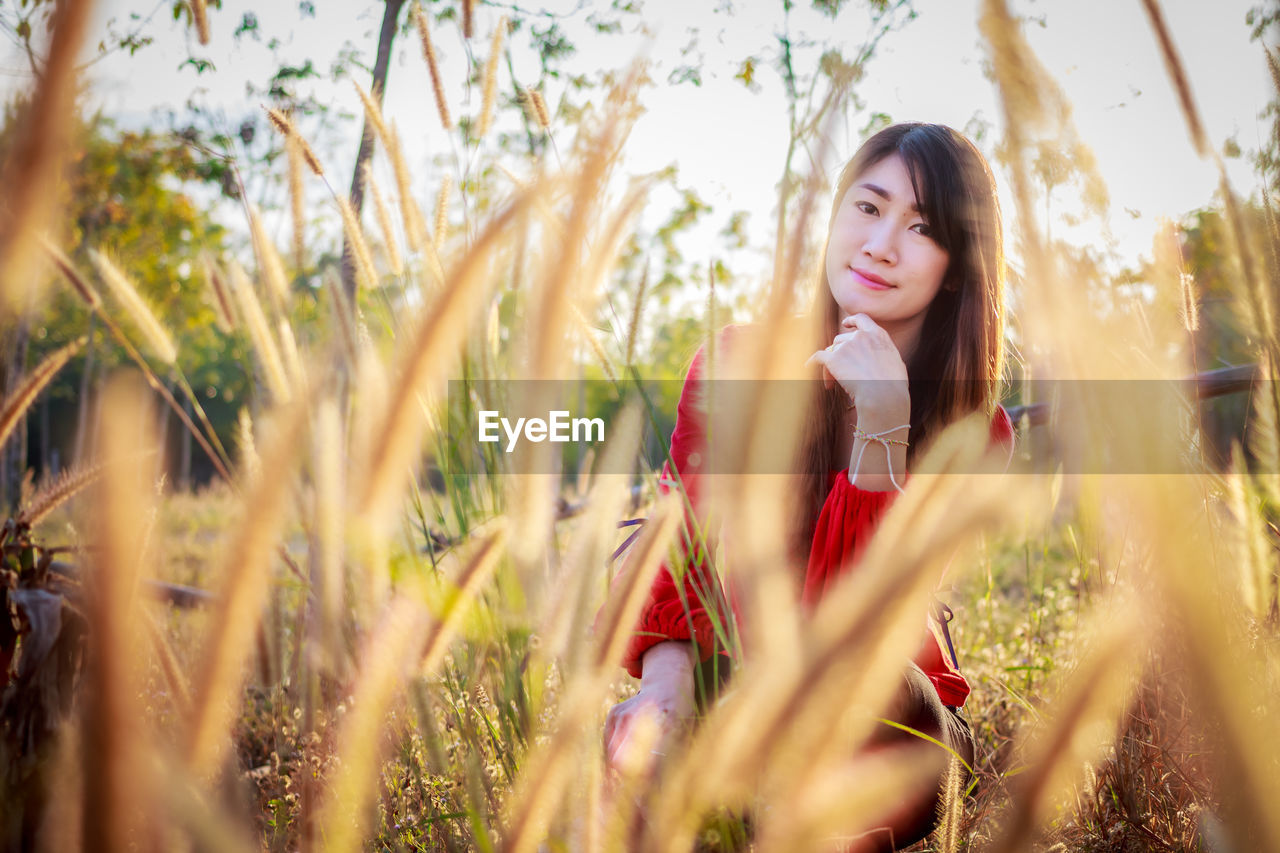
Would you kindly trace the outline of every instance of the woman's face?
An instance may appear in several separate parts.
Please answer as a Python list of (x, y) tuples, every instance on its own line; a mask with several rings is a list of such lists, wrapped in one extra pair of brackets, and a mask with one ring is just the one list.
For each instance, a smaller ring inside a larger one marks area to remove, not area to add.
[(908, 170), (900, 156), (894, 153), (871, 166), (856, 178), (839, 203), (830, 232), (825, 262), (828, 284), (843, 317), (863, 312), (897, 338), (914, 343), (925, 313), (940, 288), (948, 267), (949, 254), (929, 236), (929, 226), (916, 209), (917, 203)]

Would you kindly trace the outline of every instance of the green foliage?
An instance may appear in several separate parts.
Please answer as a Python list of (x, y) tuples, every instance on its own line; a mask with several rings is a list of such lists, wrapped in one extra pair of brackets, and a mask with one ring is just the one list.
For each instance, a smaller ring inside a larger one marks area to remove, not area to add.
[[(58, 239), (82, 273), (90, 277), (89, 249), (108, 251), (179, 343), (179, 366), (187, 376), (224, 443), (231, 435), (237, 410), (248, 401), (250, 390), (246, 343), (238, 336), (228, 337), (217, 331), (207, 283), (196, 261), (203, 251), (219, 255), (227, 247), (227, 230), (212, 217), (225, 180), (225, 162), (202, 159), (180, 140), (146, 131), (121, 130), (97, 116), (80, 128), (76, 153), (63, 188), (66, 230)], [(71, 448), (86, 361), (92, 356), (96, 376), (127, 362), (126, 355), (99, 327), (88, 353), (78, 356), (59, 377), (49, 392), (54, 414), (54, 438), (62, 444), (64, 460)], [(43, 310), (32, 319), (32, 361), (90, 329), (87, 306), (59, 280)], [(113, 316), (123, 319), (124, 313), (107, 301)]]

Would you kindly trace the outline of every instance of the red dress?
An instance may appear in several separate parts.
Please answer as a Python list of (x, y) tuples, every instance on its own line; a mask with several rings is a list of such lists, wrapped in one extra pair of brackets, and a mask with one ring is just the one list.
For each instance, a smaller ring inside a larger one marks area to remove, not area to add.
[[(855, 564), (898, 491), (865, 491), (849, 482), (846, 469), (829, 473), (830, 489), (818, 518), (803, 583), (802, 601), (806, 606), (816, 603), (837, 578)], [(686, 589), (684, 601), (667, 566), (660, 568), (622, 662), (633, 677), (641, 677), (642, 656), (650, 647), (666, 640), (691, 640), (697, 643), (702, 661), (715, 652), (713, 624), (701, 602), (713, 597), (694, 593), (696, 583), (707, 589), (705, 560), (691, 561), (685, 576)], [(671, 458), (694, 508), (698, 506), (698, 478), (704, 432), (704, 416), (698, 405), (703, 358), (702, 348), (697, 352), (684, 382), (670, 447)], [(943, 705), (961, 706), (969, 693), (969, 685), (943, 647), (939, 630), (930, 619), (930, 639), (914, 659), (935, 686)], [(1007, 413), (999, 407), (990, 434), (994, 442), (1012, 448), (1013, 428)], [(669, 463), (663, 469), (658, 488), (665, 494), (676, 485)]]

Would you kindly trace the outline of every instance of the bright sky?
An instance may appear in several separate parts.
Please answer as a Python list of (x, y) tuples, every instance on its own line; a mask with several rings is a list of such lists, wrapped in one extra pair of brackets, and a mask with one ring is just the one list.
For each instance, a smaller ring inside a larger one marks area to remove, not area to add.
[[(622, 36), (587, 35), (580, 27), (569, 32), (579, 52), (567, 65), (575, 69), (621, 68), (642, 49), (655, 61), (658, 84), (643, 95), (647, 111), (630, 142), (630, 168), (638, 173), (677, 163), (680, 185), (692, 187), (715, 208), (705, 236), (719, 250), (718, 232), (733, 210), (748, 210), (754, 242), (770, 246), (772, 209), (787, 142), (785, 112), (778, 75), (769, 65), (782, 24), (781, 3), (738, 0), (637, 0), (653, 41), (634, 31)], [(1015, 11), (1043, 22), (1027, 28), (1032, 47), (1071, 100), (1080, 136), (1093, 148), (1112, 197), (1109, 225), (1120, 261), (1131, 262), (1148, 249), (1156, 216), (1178, 216), (1210, 201), (1216, 182), (1214, 173), (1194, 155), (1140, 3), (1109, 0), (1041, 0), (1015, 3)], [(219, 72), (198, 77), (190, 68), (178, 70), (195, 36), (169, 20), (169, 1), (117, 0), (103, 4), (101, 19), (158, 9), (151, 31), (158, 41), (132, 58), (117, 56), (95, 65), (95, 97), (107, 113), (141, 124), (157, 110), (179, 110), (193, 96), (237, 119), (259, 103), (244, 96), (246, 79), (262, 84), (276, 67), (266, 47), (247, 41), (238, 48), (230, 35), (246, 10), (254, 9), (267, 36), (280, 36), (279, 62), (315, 58), (322, 74), (347, 41), (372, 63), (381, 5), (357, 0), (316, 1), (317, 18), (300, 21), (295, 3), (252, 4), (231, 0), (211, 12), (213, 42), (192, 52), (212, 58)], [(1000, 132), (995, 90), (983, 74), (977, 0), (917, 0), (918, 17), (884, 38), (857, 91), (869, 111), (966, 127), (975, 117), (993, 129), (980, 146), (990, 152)], [(1249, 41), (1244, 19), (1252, 0), (1165, 0), (1165, 10), (1214, 146), (1233, 136), (1245, 151), (1257, 148), (1266, 129), (1256, 118), (1271, 93), (1261, 47)], [(417, 39), (400, 38), (391, 72), (386, 113), (398, 122), (413, 164), (450, 149), (436, 119)], [(835, 23), (803, 7), (792, 14), (793, 33), (806, 32), (852, 54), (865, 38), (868, 17), (858, 0), (852, 0)], [(455, 27), (440, 26), (435, 31), (454, 114), (477, 110), (479, 93), (464, 101), (463, 46)], [(693, 52), (705, 58), (702, 86), (666, 84), (694, 27), (701, 31)], [(355, 114), (360, 106), (348, 82), (316, 85), (318, 96)], [(842, 160), (852, 153), (867, 115), (848, 116), (836, 137), (837, 156)], [(500, 11), (482, 4), (473, 49), (481, 57)], [(755, 94), (733, 79), (744, 57), (760, 57)], [(1246, 162), (1231, 165), (1236, 190), (1249, 193), (1257, 182)], [(0, 54), (0, 87), (13, 84), (21, 57)], [(522, 83), (535, 82), (536, 61), (518, 52), (512, 59)], [(425, 166), (414, 171), (424, 200), (433, 193), (436, 179)], [(349, 181), (349, 162), (331, 164), (344, 187)], [(546, 8), (570, 10), (571, 0), (548, 0)], [(1077, 239), (1102, 244), (1096, 227)], [(546, 91), (553, 105), (560, 92), (552, 82)]]

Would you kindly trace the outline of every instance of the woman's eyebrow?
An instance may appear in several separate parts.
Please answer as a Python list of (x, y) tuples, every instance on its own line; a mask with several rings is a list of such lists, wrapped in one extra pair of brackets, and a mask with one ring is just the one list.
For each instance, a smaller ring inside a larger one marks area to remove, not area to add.
[[(869, 182), (865, 182), (857, 185), (859, 187), (867, 190), (879, 196), (888, 202), (893, 200), (892, 194), (886, 189)], [(910, 207), (910, 210), (917, 213), (919, 212), (918, 205), (913, 203)]]

